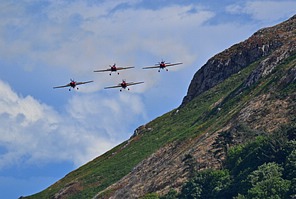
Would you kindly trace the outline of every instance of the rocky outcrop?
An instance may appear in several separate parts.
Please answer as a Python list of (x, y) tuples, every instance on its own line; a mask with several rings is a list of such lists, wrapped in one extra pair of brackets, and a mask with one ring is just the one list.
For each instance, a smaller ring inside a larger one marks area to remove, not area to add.
[(292, 40), (289, 43), (282, 46), (278, 49), (274, 51), (271, 55), (259, 62), (258, 66), (256, 68), (250, 75), (245, 82), (243, 88), (249, 87), (257, 83), (261, 77), (264, 77), (270, 74), (278, 64), (282, 63), (282, 61), (296, 53), (296, 40)]
[(208, 60), (208, 61), (194, 76), (189, 86), (188, 91), (182, 102), (181, 107), (188, 103), (197, 96), (215, 86), (234, 74), (251, 64), (264, 58), (274, 53), (274, 55), (262, 61), (252, 74), (247, 80), (246, 85), (249, 86), (257, 82), (260, 78), (262, 76), (271, 72), (275, 65), (295, 51), (296, 19), (296, 15), (286, 21), (273, 27), (262, 29), (258, 31), (245, 41), (235, 45)]

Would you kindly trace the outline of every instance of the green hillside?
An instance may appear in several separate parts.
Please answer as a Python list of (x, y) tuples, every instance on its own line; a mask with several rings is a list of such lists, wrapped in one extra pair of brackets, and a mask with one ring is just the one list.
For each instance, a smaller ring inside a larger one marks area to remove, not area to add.
[[(59, 181), (45, 190), (28, 198), (53, 198), (55, 194), (63, 188), (66, 189), (67, 185), (71, 185), (75, 184), (75, 188), (68, 198), (93, 198), (97, 193), (102, 191), (112, 184), (116, 182), (126, 175), (140, 162), (165, 145), (176, 141), (179, 142), (207, 133), (212, 133), (226, 125), (229, 121), (233, 119), (249, 100), (261, 94), (273, 91), (275, 97), (284, 98), (294, 92), (295, 95), (295, 82), (282, 89), (278, 84), (279, 79), (296, 65), (295, 55), (287, 60), (276, 69), (273, 74), (263, 79), (255, 86), (241, 90), (239, 94), (236, 93), (242, 86), (244, 81), (257, 66), (258, 62), (253, 63), (238, 73), (233, 75), (220, 84), (197, 97), (185, 106), (179, 109), (176, 109), (146, 124), (145, 128), (140, 134), (125, 142), (69, 174)], [(103, 195), (109, 195), (107, 191)]]

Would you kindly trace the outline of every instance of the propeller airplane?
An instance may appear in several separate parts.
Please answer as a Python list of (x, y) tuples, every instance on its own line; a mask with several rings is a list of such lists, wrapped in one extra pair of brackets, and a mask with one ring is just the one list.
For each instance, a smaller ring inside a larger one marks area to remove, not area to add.
[(166, 69), (166, 71), (168, 71), (167, 67), (173, 66), (175, 65), (179, 65), (183, 63), (171, 63), (173, 64), (169, 63), (164, 62), (166, 61), (162, 61), (157, 64), (154, 65), (156, 66), (149, 66), (141, 68), (143, 69), (148, 69), (159, 68), (158, 72), (160, 72), (160, 69)]
[(80, 88), (76, 87), (78, 85), (85, 84), (93, 82), (94, 81), (79, 82), (77, 82), (72, 79), (70, 79), (70, 83), (66, 84), (67, 85), (53, 87), (54, 89), (59, 88), (70, 87), (69, 90), (70, 92), (72, 87), (74, 90), (75, 86), (77, 90)]
[(122, 91), (122, 89), (126, 89), (126, 87), (129, 91), (130, 89), (129, 90), (128, 86), (144, 83), (145, 82), (127, 82), (124, 80), (122, 80), (122, 82), (115, 86), (106, 87), (103, 89), (117, 88), (121, 87), (120, 91)]
[[(110, 68), (101, 70), (96, 70), (93, 72), (105, 72), (110, 71), (110, 74), (109, 74), (111, 77), (111, 73), (114, 72), (118, 71), (119, 70), (124, 70), (134, 68), (136, 67), (117, 67), (115, 63), (111, 66), (112, 65), (108, 65), (110, 66)], [(119, 75), (119, 72), (116, 73)]]

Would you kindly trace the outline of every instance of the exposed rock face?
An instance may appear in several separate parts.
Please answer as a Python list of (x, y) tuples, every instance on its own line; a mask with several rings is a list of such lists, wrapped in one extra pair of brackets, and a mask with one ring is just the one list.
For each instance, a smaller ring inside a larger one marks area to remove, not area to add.
[(255, 98), (251, 101), (249, 103), (245, 108), (241, 110), (238, 116), (237, 121), (239, 121), (248, 124), (249, 128), (255, 129), (262, 130), (266, 132), (271, 132), (278, 128), (278, 124), (286, 124), (290, 123), (289, 119), (288, 119), (290, 115), (295, 115), (296, 113), (294, 109), (290, 110), (289, 106), (290, 107), (296, 107), (296, 96), (290, 96), (284, 99), (277, 99), (269, 94), (267, 95), (262, 95)]
[(272, 54), (272, 56), (262, 61), (259, 66), (247, 80), (246, 85), (249, 86), (257, 82), (261, 76), (269, 74), (272, 70), (280, 61), (289, 56), (295, 49), (296, 19), (296, 15), (290, 19), (276, 26), (269, 28), (265, 28), (258, 31), (245, 41), (235, 45), (213, 57), (195, 74), (190, 84), (187, 94), (184, 98), (181, 106), (183, 106), (202, 93), (220, 83), (233, 74), (238, 72), (250, 64)]

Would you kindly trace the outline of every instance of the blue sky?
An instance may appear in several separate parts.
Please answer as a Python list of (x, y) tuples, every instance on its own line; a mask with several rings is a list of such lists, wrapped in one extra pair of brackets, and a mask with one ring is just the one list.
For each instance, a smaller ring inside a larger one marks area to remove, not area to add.
[[(209, 58), (236, 43), (245, 40), (260, 28), (271, 26), (283, 21), (295, 14), (296, 1), (292, 0), (273, 1), (269, 0), (198, 0), (171, 1), (163, 0), (110, 0), (106, 1), (84, 0), (67, 1), (7, 0), (0, 3), (0, 176), (0, 198), (17, 198), (22, 195), (28, 195), (41, 191), (70, 172), (127, 139), (133, 134), (134, 129), (179, 106), (194, 74)], [(183, 65), (169, 68), (169, 72), (153, 70), (140, 70), (145, 66), (153, 65), (163, 60), (170, 62), (183, 62)], [(106, 90), (102, 88), (119, 83), (123, 79), (130, 81), (144, 81), (145, 83), (131, 87), (131, 91), (119, 92), (119, 89)], [(70, 78), (80, 81), (94, 80), (94, 83), (80, 86), (79, 91), (68, 91), (68, 89), (52, 89), (52, 87), (67, 84)], [(111, 76), (107, 73), (93, 73), (92, 70), (103, 69), (114, 63), (120, 66), (135, 66), (135, 69), (127, 70)]]

